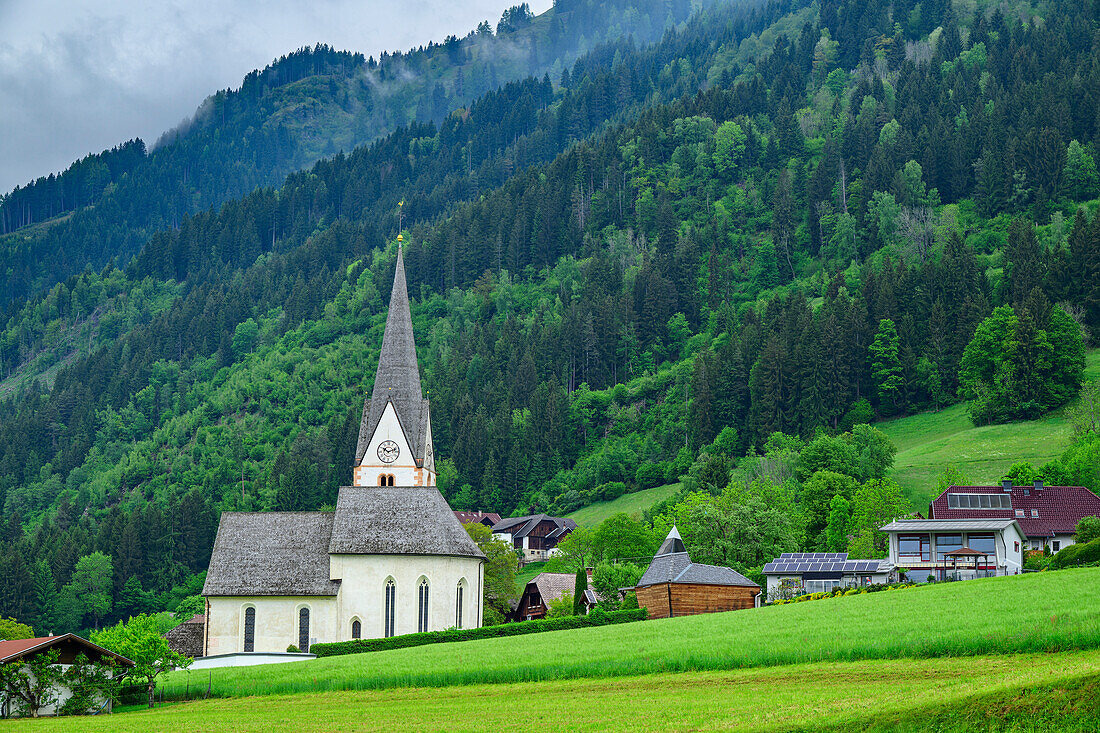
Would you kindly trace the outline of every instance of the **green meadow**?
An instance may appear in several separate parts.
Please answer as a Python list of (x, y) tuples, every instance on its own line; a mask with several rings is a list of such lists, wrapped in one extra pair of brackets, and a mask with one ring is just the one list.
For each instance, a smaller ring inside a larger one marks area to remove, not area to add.
[(370, 691), (347, 691), (196, 701), (93, 718), (9, 722), (12, 730), (74, 730), (143, 733), (178, 729), (200, 733), (229, 730), (274, 733), (305, 730), (342, 731), (407, 730), (529, 730), (534, 721), (547, 730), (604, 730), (867, 731), (967, 731), (986, 728), (995, 720), (1002, 730), (1094, 731), (1100, 709), (1100, 650), (1055, 653), (805, 664), (743, 670), (467, 686), (441, 692), (437, 689), (419, 687)]
[(214, 697), (238, 697), (332, 691), (532, 682), (750, 668), (818, 662), (842, 662), (875, 659), (959, 657), (993, 654), (1054, 652), (1100, 649), (1100, 567), (926, 586), (734, 612), (650, 621), (642, 623), (437, 645), (320, 659), (311, 662), (173, 673), (164, 683), (165, 699), (182, 699), (208, 687)]
[(640, 518), (643, 512), (680, 491), (682, 484), (674, 483), (626, 494), (611, 501), (595, 503), (566, 515), (582, 527), (595, 528), (607, 518), (618, 513), (623, 513)]
[[(958, 404), (939, 411), (930, 411), (875, 424), (894, 442), (898, 449), (892, 473), (917, 511), (926, 512), (928, 503), (934, 498), (937, 480), (948, 466), (955, 466), (974, 484), (997, 484), (1012, 463), (1028, 461), (1037, 467), (1059, 456), (1067, 446), (1071, 427), (1063, 410), (1056, 410), (1038, 420), (975, 427), (967, 414), (965, 404)], [(1100, 348), (1087, 353), (1085, 379), (1092, 382), (1100, 377)]]

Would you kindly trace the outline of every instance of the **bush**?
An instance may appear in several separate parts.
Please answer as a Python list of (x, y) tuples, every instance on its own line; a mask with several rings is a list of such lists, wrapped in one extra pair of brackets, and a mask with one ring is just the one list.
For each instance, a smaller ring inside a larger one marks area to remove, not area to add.
[(601, 501), (609, 501), (618, 498), (627, 493), (627, 488), (626, 484), (620, 481), (603, 483), (594, 490), (595, 498)]
[(1049, 566), (1053, 569), (1058, 569), (1100, 562), (1100, 537), (1087, 543), (1071, 545), (1061, 550), (1051, 558)]
[(646, 489), (656, 487), (665, 483), (665, 477), (670, 468), (671, 463), (666, 461), (655, 463), (645, 463), (638, 466), (635, 476), (635, 481), (639, 489)]
[(1081, 544), (1090, 542), (1096, 539), (1100, 538), (1100, 517), (1096, 516), (1086, 516), (1079, 521), (1076, 527), (1075, 542)]
[(300, 649), (296, 645), (292, 644), (286, 648), (286, 653), (300, 653)]
[(318, 657), (334, 656), (411, 647), (429, 644), (455, 642), (489, 638), (513, 636), (595, 626), (611, 625), (646, 620), (647, 609), (626, 610), (607, 613), (597, 608), (587, 615), (528, 621), (469, 629), (456, 629), (408, 634), (385, 638), (355, 640), (331, 643), (319, 643), (312, 645), (311, 650)]

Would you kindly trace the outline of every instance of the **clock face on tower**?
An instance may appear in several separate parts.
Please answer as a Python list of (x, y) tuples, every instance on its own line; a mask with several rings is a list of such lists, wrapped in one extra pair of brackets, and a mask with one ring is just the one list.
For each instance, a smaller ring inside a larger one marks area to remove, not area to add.
[(377, 450), (377, 454), (380, 460), (385, 463), (392, 463), (400, 456), (400, 449), (397, 443), (391, 440), (388, 440), (381, 443)]

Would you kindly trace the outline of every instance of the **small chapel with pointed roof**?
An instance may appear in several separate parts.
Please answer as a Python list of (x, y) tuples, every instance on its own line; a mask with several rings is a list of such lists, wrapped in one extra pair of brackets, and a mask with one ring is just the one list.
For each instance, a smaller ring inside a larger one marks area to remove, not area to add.
[(422, 393), (400, 242), (380, 357), (371, 396), (365, 402), (353, 469), (353, 485), (340, 488), (334, 512), (225, 512), (221, 517), (204, 589), (207, 622), (203, 642), (203, 656), (240, 653), (285, 652), (292, 645), (305, 653), (313, 643), (390, 636), (408, 633), (481, 626), (485, 557), (466, 533), (437, 488), (428, 402)]

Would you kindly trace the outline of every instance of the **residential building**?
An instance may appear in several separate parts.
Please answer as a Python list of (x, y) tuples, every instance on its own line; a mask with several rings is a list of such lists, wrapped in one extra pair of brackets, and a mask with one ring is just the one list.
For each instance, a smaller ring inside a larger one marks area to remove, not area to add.
[(500, 522), (501, 518), (499, 514), (490, 512), (472, 511), (453, 511), (455, 516), (461, 524), (466, 524), (475, 523), (482, 524), (490, 529), (496, 524)]
[(811, 593), (831, 591), (839, 587), (852, 587), (891, 582), (896, 579), (892, 572), (893, 568), (888, 560), (869, 559), (849, 559), (847, 553), (809, 552), (784, 553), (764, 566), (763, 570), (766, 580), (768, 600), (787, 599)]
[[(549, 611), (551, 602), (559, 599), (567, 593), (573, 593), (575, 589), (576, 575), (572, 573), (540, 573), (527, 583), (513, 612), (513, 620), (520, 621), (545, 618)], [(586, 614), (599, 603), (599, 598), (589, 586), (582, 601)], [(588, 572), (589, 585), (591, 582), (591, 568)]]
[(170, 648), (176, 652), (192, 658), (203, 656), (203, 642), (205, 634), (206, 619), (204, 614), (197, 614), (170, 630), (163, 635), (168, 642)]
[(635, 588), (639, 606), (647, 608), (649, 618), (665, 618), (752, 608), (759, 605), (760, 586), (730, 568), (692, 562), (675, 525), (659, 549)]
[(882, 527), (881, 531), (889, 533), (889, 561), (899, 574), (904, 574), (909, 580), (923, 582), (930, 577), (935, 580), (963, 579), (1019, 574), (1023, 568), (1023, 545), (1026, 537), (1017, 520), (1010, 518), (988, 518), (984, 519), (908, 519), (896, 520)]
[[(120, 671), (135, 666), (133, 661), (73, 634), (17, 640), (0, 640), (0, 666), (24, 660), (28, 660), (41, 654), (52, 651), (57, 652), (59, 665), (65, 670), (82, 654), (91, 663), (108, 663)], [(53, 703), (38, 710), (38, 715), (43, 716), (57, 715), (59, 710), (72, 695), (70, 688), (61, 685), (54, 691), (56, 699)], [(19, 705), (16, 700), (8, 698), (0, 687), (0, 717), (17, 717)], [(95, 711), (111, 712), (113, 700), (105, 695), (97, 701)]]
[(351, 485), (339, 489), (334, 512), (222, 513), (203, 593), (207, 601), (204, 655), (285, 652), (291, 644), (306, 653), (314, 642), (331, 642), (447, 629), (481, 626), (485, 557), (466, 533), (437, 488), (429, 405), (422, 395), (402, 254), (399, 245), (393, 286), (373, 391), (364, 405)]
[(1100, 498), (1082, 486), (1047, 486), (1040, 481), (1025, 485), (1016, 485), (1006, 479), (1000, 486), (951, 486), (931, 503), (928, 512), (929, 519), (1015, 519), (1025, 536), (1025, 549), (1057, 551), (1072, 544), (1077, 523), (1085, 516), (1100, 515)]
[(554, 517), (544, 514), (527, 516), (503, 519), (492, 527), (493, 536), (513, 545), (516, 550), (522, 553), (521, 564), (548, 559), (559, 541), (578, 526), (572, 519)]

